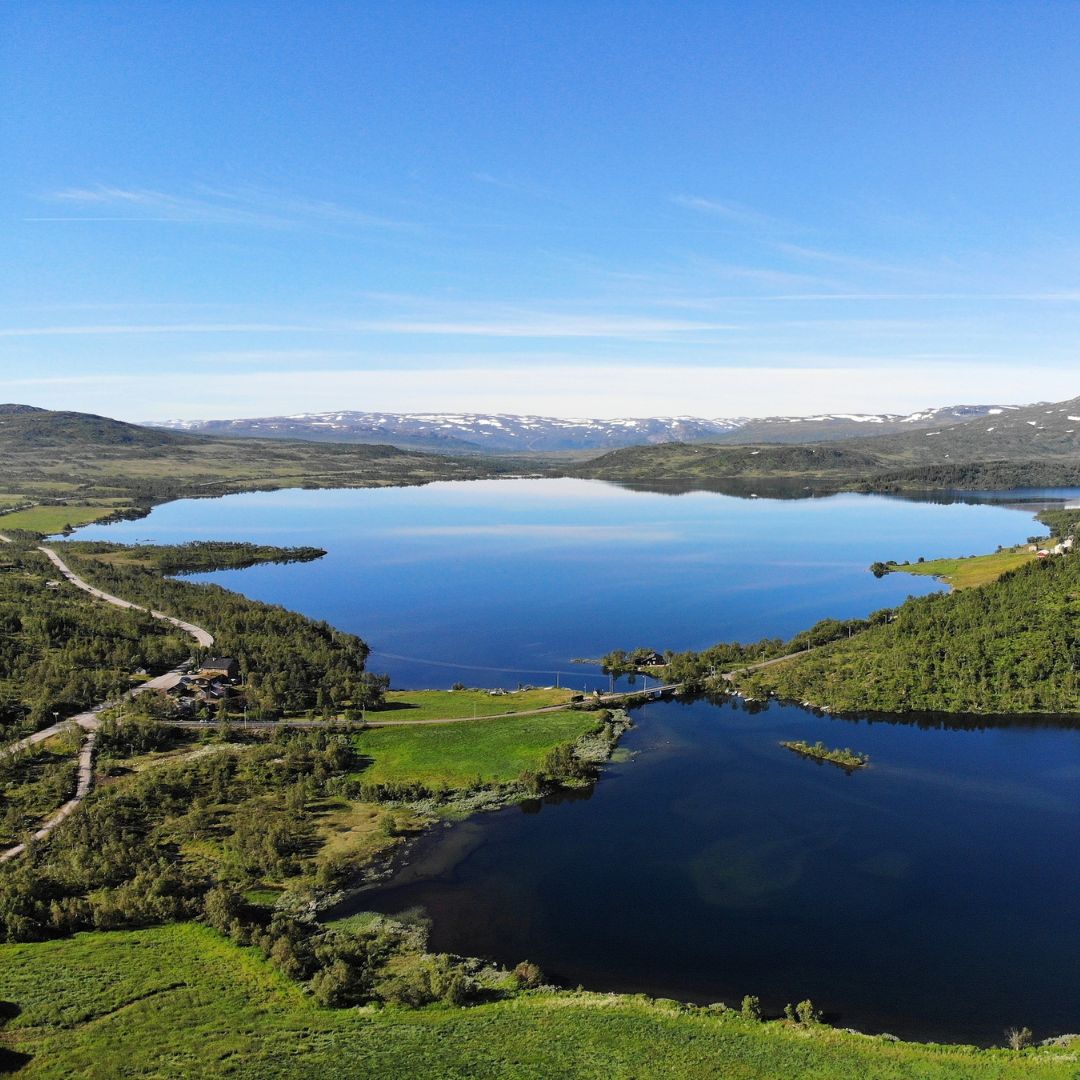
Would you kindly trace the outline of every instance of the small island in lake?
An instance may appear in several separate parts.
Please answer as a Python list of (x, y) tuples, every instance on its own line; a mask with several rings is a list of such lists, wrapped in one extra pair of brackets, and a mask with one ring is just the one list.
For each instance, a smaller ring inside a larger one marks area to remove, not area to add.
[(781, 746), (805, 757), (834, 764), (849, 771), (865, 767), (869, 762), (869, 756), (865, 754), (854, 752), (848, 748), (840, 749), (832, 749), (825, 746), (821, 741), (811, 744), (804, 741), (781, 741)]

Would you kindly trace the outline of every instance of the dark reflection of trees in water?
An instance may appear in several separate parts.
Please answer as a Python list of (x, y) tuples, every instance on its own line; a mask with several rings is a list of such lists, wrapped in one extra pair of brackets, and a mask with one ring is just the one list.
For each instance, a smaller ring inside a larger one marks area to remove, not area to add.
[(579, 788), (558, 788), (540, 798), (527, 800), (518, 804), (522, 812), (526, 814), (538, 814), (545, 806), (556, 806), (568, 803), (588, 801), (594, 796), (595, 784), (589, 784), (588, 786)]
[(712, 692), (690, 697), (673, 698), (673, 703), (689, 707), (700, 701), (751, 715), (767, 712), (775, 708), (797, 710), (816, 716), (854, 724), (886, 723), (890, 725), (911, 726), (929, 730), (990, 730), (1014, 728), (1039, 729), (1080, 730), (1080, 716), (1063, 714), (1008, 714), (1004, 715), (927, 712), (894, 713), (874, 712), (841, 713), (803, 706), (795, 702), (749, 700), (735, 695)]

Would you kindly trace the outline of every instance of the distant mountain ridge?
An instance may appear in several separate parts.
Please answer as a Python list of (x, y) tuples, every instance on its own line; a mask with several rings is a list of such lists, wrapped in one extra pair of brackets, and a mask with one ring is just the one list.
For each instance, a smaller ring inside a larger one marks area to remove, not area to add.
[(706, 445), (669, 444), (618, 448), (567, 469), (571, 475), (626, 482), (662, 481), (707, 482), (734, 477), (826, 476), (834, 482), (865, 484), (872, 490), (914, 489), (1064, 486), (1076, 486), (1080, 475), (1080, 401), (1079, 397), (1060, 402), (992, 409), (980, 416), (969, 416), (960, 422), (930, 424), (912, 422), (906, 429), (837, 440), (804, 440), (802, 444), (768, 445), (764, 440), (752, 445), (713, 443)]
[(176, 431), (223, 436), (382, 444), (447, 452), (538, 452), (608, 450), (631, 446), (670, 443), (792, 443), (833, 441), (867, 434), (884, 435), (948, 425), (999, 415), (1020, 407), (1007, 405), (954, 405), (906, 414), (862, 414), (840, 413), (762, 418), (702, 418), (689, 416), (605, 419), (572, 419), (531, 415), (467, 413), (404, 413), (344, 411), (226, 420), (150, 422), (150, 426)]

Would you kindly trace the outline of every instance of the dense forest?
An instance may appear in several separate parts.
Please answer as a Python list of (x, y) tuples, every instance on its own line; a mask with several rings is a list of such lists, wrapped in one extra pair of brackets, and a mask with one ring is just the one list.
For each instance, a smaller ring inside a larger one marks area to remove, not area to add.
[[(157, 608), (206, 628), (215, 638), (215, 652), (238, 659), (249, 711), (254, 718), (272, 718), (287, 713), (310, 712), (329, 717), (344, 710), (366, 708), (379, 703), (387, 681), (364, 670), (369, 647), (359, 638), (278, 606), (254, 601), (216, 585), (191, 583), (166, 579), (156, 568), (128, 560), (125, 548), (67, 543), (56, 547), (74, 571), (102, 589), (148, 607)], [(197, 549), (190, 560), (184, 546), (166, 556), (169, 565), (181, 570), (214, 559), (205, 549)], [(229, 545), (211, 545), (221, 558), (228, 558)], [(276, 549), (291, 557), (293, 549)]]
[(908, 600), (888, 621), (802, 657), (746, 676), (738, 684), (752, 694), (768, 693), (841, 711), (872, 710), (893, 712), (932, 711), (967, 713), (1053, 712), (1080, 713), (1080, 557), (1066, 556), (1027, 564), (982, 587)]
[(38, 551), (9, 544), (0, 551), (0, 727), (5, 737), (19, 730), (31, 730), (115, 696), (130, 686), (130, 674), (140, 669), (163, 671), (191, 654), (191, 641), (181, 632), (140, 612), (121, 610), (101, 603), (68, 586), (60, 586), (57, 572)]
[[(687, 692), (702, 691), (716, 687), (718, 679), (726, 673), (744, 670), (752, 665), (818, 647), (837, 640), (846, 639), (889, 621), (895, 614), (894, 609), (882, 609), (863, 619), (841, 620), (826, 618), (789, 639), (769, 638), (749, 643), (723, 642), (701, 651), (665, 652), (663, 677), (666, 681), (681, 683)], [(652, 653), (650, 649), (638, 648), (631, 651), (615, 650), (601, 658), (600, 663), (605, 673), (621, 675), (636, 673)]]
[[(310, 712), (325, 716), (378, 703), (387, 681), (364, 670), (368, 649), (362, 640), (276, 606), (259, 603), (219, 587), (168, 580), (161, 575), (163, 567), (173, 572), (249, 564), (258, 561), (317, 557), (316, 549), (263, 549), (248, 545), (199, 544), (163, 548), (157, 557), (148, 549), (98, 544), (61, 545), (71, 568), (106, 590), (143, 605), (181, 616), (209, 629), (216, 639), (214, 651), (237, 658), (246, 684), (245, 695), (252, 716), (272, 718), (285, 713)], [(192, 642), (186, 634), (141, 612), (109, 606), (68, 585), (39, 551), (19, 542), (0, 549), (0, 728), (5, 736), (35, 729), (117, 696), (130, 687), (134, 672), (163, 672), (192, 656)]]

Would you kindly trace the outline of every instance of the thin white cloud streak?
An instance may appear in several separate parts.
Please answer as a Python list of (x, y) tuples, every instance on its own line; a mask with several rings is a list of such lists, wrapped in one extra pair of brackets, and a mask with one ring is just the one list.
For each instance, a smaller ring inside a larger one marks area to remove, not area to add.
[(736, 329), (731, 324), (655, 318), (552, 315), (504, 321), (494, 318), (489, 321), (439, 321), (420, 319), (355, 320), (324, 324), (227, 323), (119, 324), (1, 328), (0, 338), (61, 336), (266, 333), (369, 333), (409, 335), (475, 336), (513, 338), (601, 338), (624, 339), (650, 338), (660, 335)]
[(342, 329), (301, 324), (246, 323), (181, 323), (177, 324), (116, 324), (34, 327), (0, 328), (0, 337), (7, 338), (31, 337), (160, 334), (264, 333), (329, 332)]
[(769, 244), (776, 251), (784, 255), (806, 261), (822, 263), (853, 269), (858, 271), (891, 274), (922, 274), (926, 272), (925, 268), (916, 268), (842, 252), (805, 246), (783, 241), (774, 241)]
[(479, 171), (471, 174), (471, 178), (478, 183), (516, 194), (520, 194), (533, 198), (549, 198), (549, 191), (538, 186), (512, 178), (500, 177), (487, 172)]
[(721, 200), (688, 194), (679, 194), (671, 197), (671, 202), (680, 207), (745, 225), (771, 229), (791, 228), (778, 219), (747, 206), (730, 200)]
[(26, 220), (55, 221), (134, 221), (232, 225), (266, 228), (290, 228), (306, 222), (317, 222), (385, 229), (414, 229), (416, 225), (357, 210), (329, 201), (305, 198), (251, 188), (217, 189), (204, 186), (197, 187), (194, 195), (176, 194), (158, 190), (100, 185), (93, 187), (74, 187), (41, 194), (40, 200), (81, 209), (107, 207), (127, 209), (129, 213), (122, 215), (88, 215), (80, 213), (65, 217), (39, 217)]
[(195, 382), (188, 375), (106, 375), (0, 380), (1, 398), (33, 404), (121, 415), (124, 420), (260, 416), (347, 409), (396, 412), (493, 412), (606, 417), (674, 415), (715, 416), (805, 415), (821, 412), (907, 412), (933, 405), (959, 403), (1014, 403), (1071, 398), (1079, 389), (1074, 369), (1037, 365), (936, 364), (913, 379), (910, 364), (895, 362), (861, 369), (824, 365), (812, 368), (756, 367), (701, 368), (681, 365), (613, 366), (597, 364), (515, 365), (500, 369), (465, 366), (436, 370), (210, 372)]
[(549, 319), (499, 322), (472, 322), (408, 320), (377, 320), (352, 324), (354, 329), (394, 334), (533, 338), (571, 337), (576, 338), (634, 338), (690, 332), (721, 331), (738, 328), (731, 324), (637, 317), (607, 318), (556, 316)]

